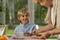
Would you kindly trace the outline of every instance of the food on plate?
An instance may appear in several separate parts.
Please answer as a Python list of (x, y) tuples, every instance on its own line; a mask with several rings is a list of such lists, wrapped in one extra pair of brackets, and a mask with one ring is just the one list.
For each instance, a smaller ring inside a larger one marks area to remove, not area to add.
[(28, 32), (24, 33), (25, 36), (32, 36), (32, 34)]

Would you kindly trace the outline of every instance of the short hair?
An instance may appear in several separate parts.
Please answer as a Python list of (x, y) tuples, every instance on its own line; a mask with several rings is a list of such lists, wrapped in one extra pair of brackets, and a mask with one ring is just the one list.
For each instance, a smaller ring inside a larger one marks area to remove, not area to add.
[(29, 17), (29, 14), (26, 8), (24, 8), (20, 9), (17, 13), (17, 16), (20, 16), (22, 14), (27, 14)]

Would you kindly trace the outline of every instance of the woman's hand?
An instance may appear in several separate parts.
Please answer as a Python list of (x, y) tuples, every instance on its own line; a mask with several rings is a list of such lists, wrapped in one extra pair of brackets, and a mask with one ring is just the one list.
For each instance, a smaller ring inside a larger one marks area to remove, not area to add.
[(36, 35), (40, 32), (37, 30), (33, 30), (32, 33), (34, 35)]
[(47, 38), (50, 37), (51, 33), (49, 32), (45, 32), (38, 38), (45, 39)]

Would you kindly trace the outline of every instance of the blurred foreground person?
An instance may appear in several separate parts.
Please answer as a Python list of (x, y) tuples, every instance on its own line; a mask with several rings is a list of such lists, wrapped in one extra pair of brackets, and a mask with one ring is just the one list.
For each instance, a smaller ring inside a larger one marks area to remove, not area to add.
[[(33, 2), (38, 3), (39, 3), (43, 6), (48, 7), (48, 10), (47, 15), (45, 19), (45, 20), (48, 24), (47, 25), (36, 30), (32, 31), (32, 34), (36, 34), (35, 35), (42, 32), (44, 33), (38, 38), (47, 38), (51, 35), (60, 34), (60, 27), (59, 29), (60, 25), (60, 17), (59, 19), (60, 15), (60, 11), (59, 13), (60, 9), (60, 5), (58, 4), (60, 1), (60, 0), (33, 0)], [(58, 29), (53, 29), (56, 28)]]

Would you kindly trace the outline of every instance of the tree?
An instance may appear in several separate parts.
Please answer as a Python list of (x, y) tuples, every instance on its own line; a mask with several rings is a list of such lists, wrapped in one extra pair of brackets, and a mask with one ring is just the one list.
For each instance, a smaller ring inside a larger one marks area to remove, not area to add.
[(5, 21), (6, 9), (6, 0), (0, 0), (1, 5), (0, 6), (1, 7), (0, 11), (1, 15), (0, 13), (1, 17), (1, 18), (0, 21), (1, 19), (1, 24), (4, 25), (5, 25)]
[(30, 15), (30, 20), (33, 24), (34, 22), (34, 17), (35, 19), (34, 14), (34, 2), (33, 4), (32, 0), (28, 0), (28, 11)]
[(8, 4), (9, 10), (9, 18), (10, 20), (9, 23), (10, 21), (9, 28), (14, 28), (15, 18), (14, 7), (14, 0), (8, 0), (9, 6)]

